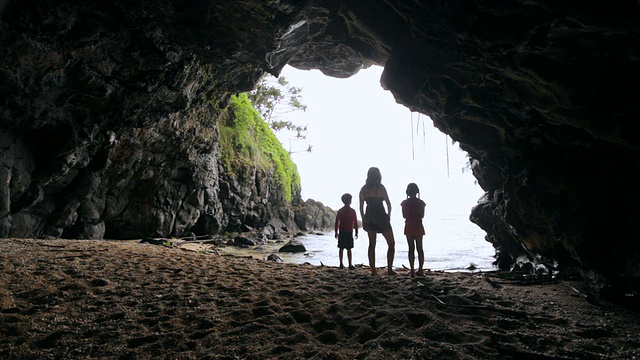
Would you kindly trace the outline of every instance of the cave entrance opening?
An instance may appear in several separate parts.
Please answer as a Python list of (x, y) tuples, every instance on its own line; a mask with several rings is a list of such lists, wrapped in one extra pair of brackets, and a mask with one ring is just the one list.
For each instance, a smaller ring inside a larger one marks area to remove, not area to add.
[[(354, 196), (353, 205), (357, 210), (359, 189), (364, 184), (368, 167), (379, 167), (392, 204), (392, 222), (398, 245), (407, 245), (403, 233), (404, 220), (400, 210), (400, 202), (406, 198), (406, 185), (411, 182), (418, 184), (421, 198), (427, 203), (425, 246), (448, 246), (464, 237), (457, 250), (461, 253), (473, 251), (494, 256), (493, 247), (484, 240), (485, 232), (468, 219), (471, 209), (484, 193), (471, 173), (467, 154), (435, 127), (428, 116), (414, 113), (396, 102), (391, 93), (380, 86), (381, 67), (375, 66), (362, 70), (350, 78), (342, 79), (329, 77), (316, 70), (299, 70), (286, 65), (281, 74), (293, 86), (302, 88), (302, 101), (308, 109), (290, 113), (288, 119), (300, 126), (308, 126), (305, 142), (312, 147), (311, 152), (293, 151), (291, 155), (301, 177), (302, 198), (319, 201), (333, 209), (339, 209), (342, 205), (340, 198), (346, 191)], [(293, 134), (281, 131), (276, 134), (286, 149), (290, 149)]]
[[(342, 79), (327, 77), (317, 70), (305, 71), (286, 66), (281, 73), (291, 85), (302, 88), (302, 101), (307, 107), (306, 112), (298, 111), (288, 114), (292, 122), (308, 128), (306, 143), (312, 147), (311, 152), (293, 151), (291, 155), (299, 170), (302, 180), (302, 196), (325, 202), (329, 207), (341, 207), (340, 197), (345, 191), (356, 192), (364, 182), (368, 168), (372, 166), (379, 167), (392, 202), (399, 203), (405, 196), (406, 185), (413, 181), (420, 186), (422, 196), (429, 201), (431, 211), (441, 214), (469, 214), (470, 210), (484, 193), (470, 171), (468, 155), (436, 128), (428, 116), (412, 112), (396, 102), (392, 94), (381, 87), (379, 81), (383, 69), (377, 66), (364, 69), (350, 78)], [(276, 134), (286, 149), (291, 149), (293, 134), (281, 131)]]

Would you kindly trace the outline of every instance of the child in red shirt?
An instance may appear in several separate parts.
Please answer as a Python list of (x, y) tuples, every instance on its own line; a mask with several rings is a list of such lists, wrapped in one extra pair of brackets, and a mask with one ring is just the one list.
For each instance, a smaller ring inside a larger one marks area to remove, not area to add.
[(338, 240), (340, 268), (344, 268), (343, 263), (343, 253), (344, 249), (347, 249), (347, 254), (349, 266), (351, 270), (355, 269), (352, 263), (352, 249), (354, 245), (353, 231), (355, 228), (355, 238), (358, 239), (358, 224), (356, 212), (350, 206), (352, 199), (352, 195), (346, 193), (340, 198), (344, 204), (344, 206), (338, 210), (335, 222), (335, 236)]
[(407, 239), (409, 248), (408, 256), (410, 265), (410, 273), (413, 278), (414, 274), (414, 264), (415, 256), (414, 252), (417, 247), (418, 259), (418, 275), (423, 275), (423, 268), (424, 258), (423, 243), (422, 239), (425, 232), (422, 220), (424, 216), (426, 203), (419, 198), (419, 187), (414, 183), (409, 183), (406, 190), (407, 198), (401, 204), (403, 217), (405, 218), (405, 224), (404, 233)]

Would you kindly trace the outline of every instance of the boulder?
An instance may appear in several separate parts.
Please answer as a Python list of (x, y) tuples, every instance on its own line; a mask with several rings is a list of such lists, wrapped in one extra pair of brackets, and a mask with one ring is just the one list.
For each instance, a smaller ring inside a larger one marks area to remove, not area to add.
[(298, 240), (295, 239), (291, 240), (280, 248), (278, 252), (298, 253), (302, 253), (306, 252), (306, 249), (304, 245)]

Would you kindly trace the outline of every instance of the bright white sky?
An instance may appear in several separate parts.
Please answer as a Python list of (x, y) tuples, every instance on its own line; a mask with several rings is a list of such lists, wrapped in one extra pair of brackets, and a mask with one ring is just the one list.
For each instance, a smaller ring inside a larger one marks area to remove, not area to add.
[[(368, 167), (375, 166), (381, 170), (383, 183), (387, 189), (392, 205), (392, 221), (401, 220), (400, 203), (406, 196), (405, 190), (408, 183), (415, 182), (421, 190), (421, 197), (427, 204), (427, 214), (435, 215), (468, 214), (483, 193), (470, 170), (464, 170), (468, 164), (467, 154), (436, 128), (427, 116), (411, 112), (405, 107), (395, 102), (393, 95), (380, 86), (381, 66), (365, 69), (348, 79), (331, 78), (316, 70), (304, 71), (287, 66), (281, 73), (291, 85), (302, 88), (302, 100), (307, 106), (306, 112), (299, 111), (288, 114), (286, 118), (298, 125), (309, 125), (306, 142), (290, 141), (291, 135), (284, 132), (276, 133), (287, 150), (297, 151), (312, 145), (312, 152), (292, 153), (292, 159), (296, 163), (301, 179), (303, 200), (314, 199), (336, 210), (342, 206), (341, 197), (346, 191), (353, 195), (353, 206), (357, 212), (359, 190), (364, 183)], [(449, 162), (447, 171), (447, 148)]]

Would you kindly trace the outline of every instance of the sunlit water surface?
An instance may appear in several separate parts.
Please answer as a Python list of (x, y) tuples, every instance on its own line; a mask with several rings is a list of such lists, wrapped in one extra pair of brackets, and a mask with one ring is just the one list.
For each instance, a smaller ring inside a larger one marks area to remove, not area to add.
[[(484, 240), (486, 233), (476, 225), (469, 221), (468, 215), (429, 216), (424, 221), (426, 232), (424, 239), (425, 261), (424, 268), (433, 270), (454, 271), (467, 271), (471, 264), (479, 271), (490, 271), (496, 269), (493, 265), (495, 251), (491, 244)], [(315, 233), (297, 237), (304, 245), (307, 251), (303, 253), (282, 253), (277, 250), (285, 243), (281, 242), (272, 242), (249, 250), (227, 247), (223, 251), (227, 253), (250, 256), (266, 259), (269, 254), (276, 254), (289, 263), (309, 263), (313, 265), (338, 266), (339, 260), (337, 242), (332, 231), (325, 233)], [(408, 247), (406, 239), (403, 233), (403, 223), (393, 223), (396, 246), (394, 261), (394, 268), (408, 267)], [(367, 233), (362, 230), (352, 250), (354, 264), (368, 265), (367, 253), (368, 243)], [(376, 267), (386, 266), (387, 242), (379, 233), (376, 246)], [(346, 251), (343, 258), (346, 267)]]

